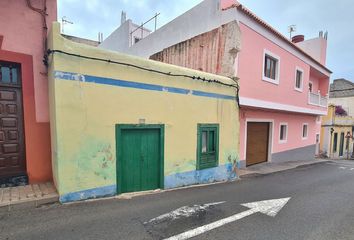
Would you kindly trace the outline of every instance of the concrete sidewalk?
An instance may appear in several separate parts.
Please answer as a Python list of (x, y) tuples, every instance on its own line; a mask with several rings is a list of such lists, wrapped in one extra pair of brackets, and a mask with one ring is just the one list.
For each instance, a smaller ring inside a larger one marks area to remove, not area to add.
[(58, 195), (56, 189), (52, 183), (48, 182), (49, 183), (27, 185), (25, 186), (10, 187), (6, 188), (0, 188), (0, 210), (10, 210), (18, 208), (35, 207), (45, 204), (58, 202)]
[(241, 169), (238, 170), (238, 176), (241, 178), (248, 176), (257, 175), (262, 175), (271, 173), (278, 172), (291, 169), (296, 168), (300, 166), (304, 166), (309, 165), (326, 162), (330, 161), (330, 159), (312, 159), (314, 160), (298, 161), (293, 161), (277, 163), (268, 162), (255, 165), (251, 166)]

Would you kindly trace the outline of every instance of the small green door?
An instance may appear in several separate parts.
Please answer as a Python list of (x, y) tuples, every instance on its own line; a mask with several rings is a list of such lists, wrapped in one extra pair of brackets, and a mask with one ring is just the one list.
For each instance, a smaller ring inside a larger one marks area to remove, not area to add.
[(136, 125), (118, 125), (117, 130), (117, 140), (118, 177), (118, 192), (122, 193), (157, 189), (162, 188), (163, 178), (162, 157), (163, 149), (163, 127), (160, 125), (142, 125), (144, 126)]

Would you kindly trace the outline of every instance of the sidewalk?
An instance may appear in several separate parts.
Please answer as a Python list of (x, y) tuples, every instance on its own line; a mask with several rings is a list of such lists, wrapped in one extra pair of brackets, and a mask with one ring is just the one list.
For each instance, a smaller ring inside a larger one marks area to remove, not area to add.
[(268, 162), (255, 165), (251, 166), (241, 169), (238, 170), (238, 176), (241, 178), (252, 175), (262, 175), (277, 172), (295, 168), (300, 166), (304, 166), (309, 165), (330, 161), (330, 159), (312, 159), (314, 160), (300, 161), (293, 161), (277, 163)]
[(10, 210), (18, 208), (29, 207), (36, 207), (44, 204), (53, 203), (58, 201), (58, 195), (54, 186), (53, 183), (48, 182), (48, 183), (39, 184), (35, 184), (23, 186), (4, 188), (0, 188), (0, 210)]

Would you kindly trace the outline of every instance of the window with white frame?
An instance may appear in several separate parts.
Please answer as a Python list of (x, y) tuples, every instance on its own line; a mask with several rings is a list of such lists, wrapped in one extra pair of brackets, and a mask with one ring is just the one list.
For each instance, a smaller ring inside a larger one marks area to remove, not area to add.
[(302, 139), (307, 139), (308, 137), (308, 124), (306, 123), (304, 123), (302, 129)]
[(280, 123), (279, 134), (279, 142), (281, 143), (285, 143), (287, 140), (288, 128), (288, 124), (286, 123)]
[(280, 58), (274, 54), (266, 50), (264, 50), (263, 67), (263, 80), (266, 81), (277, 84), (279, 84), (279, 76), (280, 62)]
[(303, 70), (299, 68), (296, 68), (295, 75), (295, 90), (300, 91), (302, 92), (303, 90)]

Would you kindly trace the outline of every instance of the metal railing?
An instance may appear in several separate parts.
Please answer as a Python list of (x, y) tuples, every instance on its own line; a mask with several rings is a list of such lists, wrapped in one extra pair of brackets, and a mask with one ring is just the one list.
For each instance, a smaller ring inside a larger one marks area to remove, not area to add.
[(308, 101), (309, 104), (323, 107), (327, 107), (328, 103), (328, 95), (326, 96), (321, 96), (320, 91), (318, 91), (318, 93), (309, 92)]

